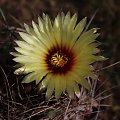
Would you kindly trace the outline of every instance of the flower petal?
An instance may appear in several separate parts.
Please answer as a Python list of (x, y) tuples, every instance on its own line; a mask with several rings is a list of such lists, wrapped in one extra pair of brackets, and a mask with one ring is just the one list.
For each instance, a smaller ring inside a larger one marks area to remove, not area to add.
[(66, 88), (70, 98), (73, 99), (74, 97), (74, 89), (73, 89), (75, 85), (74, 81), (71, 79), (70, 79), (66, 81), (67, 83), (66, 84)]
[(77, 83), (74, 84), (74, 90), (75, 94), (79, 99), (80, 97), (80, 89)]
[(50, 79), (48, 84), (46, 93), (46, 97), (49, 99), (53, 92), (55, 87), (54, 86), (54, 79)]
[(58, 77), (57, 79), (57, 75), (54, 79), (55, 85), (55, 95), (56, 99), (59, 99), (63, 91), (64, 90), (60, 87), (62, 87), (61, 82), (60, 80), (62, 80)]
[(84, 18), (79, 22), (75, 28), (75, 31), (74, 29), (73, 35), (74, 35), (72, 39), (75, 41), (77, 40), (77, 39), (81, 34), (81, 33), (84, 29), (86, 24), (87, 18), (86, 17)]

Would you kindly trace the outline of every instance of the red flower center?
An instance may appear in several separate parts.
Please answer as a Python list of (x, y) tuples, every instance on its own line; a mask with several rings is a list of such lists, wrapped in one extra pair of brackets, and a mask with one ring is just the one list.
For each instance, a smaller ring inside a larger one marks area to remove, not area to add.
[(52, 47), (50, 50), (49, 48), (47, 55), (46, 53), (46, 57), (45, 61), (47, 64), (47, 69), (54, 74), (65, 74), (70, 71), (73, 67), (75, 63), (75, 55), (73, 53), (72, 49), (70, 49), (64, 46), (63, 48), (63, 46), (59, 47), (60, 46), (56, 46)]

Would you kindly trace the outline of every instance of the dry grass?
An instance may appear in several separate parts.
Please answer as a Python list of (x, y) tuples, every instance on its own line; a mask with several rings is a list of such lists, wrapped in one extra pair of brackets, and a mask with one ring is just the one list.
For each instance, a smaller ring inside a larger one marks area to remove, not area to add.
[[(1, 66), (1, 70), (3, 75), (3, 84), (0, 95), (1, 97), (0, 102), (1, 100), (1, 105), (0, 109), (1, 119), (6, 120), (35, 120), (50, 120), (48, 119), (55, 120), (93, 120), (97, 120), (99, 113), (104, 111), (106, 107), (110, 107), (110, 104), (103, 104), (104, 99), (111, 97), (111, 94), (108, 94), (112, 88), (101, 91), (102, 86), (106, 83), (100, 84), (102, 85), (98, 87), (97, 83), (99, 83), (99, 80), (91, 80), (89, 77), (88, 79), (91, 85), (91, 90), (87, 91), (83, 88), (81, 88), (81, 92), (79, 98), (75, 97), (72, 101), (67, 95), (63, 94), (61, 98), (58, 102), (54, 97), (54, 95), (48, 100), (45, 99), (45, 93), (37, 93), (34, 82), (30, 84), (22, 84), (18, 81), (22, 78), (15, 78), (15, 82), (14, 83), (13, 81), (11, 85), (11, 81), (9, 78), (9, 75), (5, 73), (4, 69)], [(108, 93), (107, 94), (107, 95), (104, 94)]]

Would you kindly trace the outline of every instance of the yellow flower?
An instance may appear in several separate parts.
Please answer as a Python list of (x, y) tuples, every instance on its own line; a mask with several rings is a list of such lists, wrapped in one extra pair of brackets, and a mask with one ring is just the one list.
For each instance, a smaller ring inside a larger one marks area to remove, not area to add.
[(25, 78), (24, 78), (23, 82), (28, 83), (35, 80), (37, 85), (38, 83), (40, 88), (40, 89), (45, 88), (47, 89), (46, 94), (47, 97), (49, 98), (52, 94), (54, 92), (57, 99), (60, 97), (63, 92), (67, 92), (71, 98), (73, 98), (75, 93), (78, 97), (80, 94), (80, 88), (79, 90), (80, 85), (86, 87), (84, 88), (90, 89), (90, 86), (86, 78), (89, 77), (93, 77), (95, 76), (91, 68), (93, 62), (98, 61), (104, 60), (104, 57), (100, 56), (98, 56), (99, 49), (96, 47), (100, 44), (98, 44), (95, 39), (97, 38), (99, 34), (97, 33), (95, 28), (91, 29), (87, 31), (84, 31), (86, 24), (86, 18), (82, 19), (78, 24), (76, 24), (77, 20), (77, 16), (75, 13), (72, 17), (69, 12), (65, 15), (64, 13), (58, 14), (54, 21), (50, 21), (52, 20), (48, 17), (49, 16), (44, 14), (42, 18), (38, 17), (38, 25), (34, 22), (32, 22), (32, 27), (25, 24), (24, 27), (25, 25), (26, 32), (20, 32), (21, 39), (16, 41), (18, 47), (14, 47), (17, 52), (12, 53), (16, 57), (12, 60), (17, 61), (20, 67), (15, 71), (15, 74), (26, 74)]

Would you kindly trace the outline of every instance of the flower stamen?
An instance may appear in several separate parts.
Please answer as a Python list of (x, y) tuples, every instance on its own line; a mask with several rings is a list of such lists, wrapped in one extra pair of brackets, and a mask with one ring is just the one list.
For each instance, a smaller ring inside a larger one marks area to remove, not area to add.
[(58, 53), (53, 54), (50, 61), (53, 66), (58, 67), (64, 67), (65, 65), (68, 61), (68, 57), (60, 52), (56, 52)]

